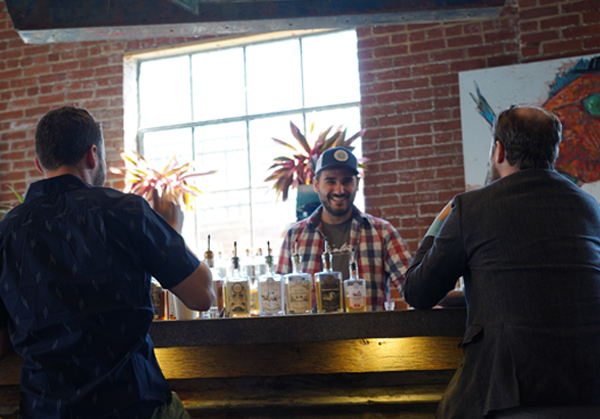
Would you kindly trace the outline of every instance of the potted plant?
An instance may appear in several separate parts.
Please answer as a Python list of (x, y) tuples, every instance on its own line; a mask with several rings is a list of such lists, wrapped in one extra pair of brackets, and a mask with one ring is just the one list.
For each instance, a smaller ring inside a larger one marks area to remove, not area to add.
[(13, 208), (17, 205), (24, 202), (24, 198), (12, 187), (9, 186), (9, 187), (17, 199), (17, 202), (16, 202), (9, 204), (2, 204), (0, 207), (0, 220), (3, 219), (6, 214)]
[(161, 196), (178, 204), (184, 209), (190, 210), (193, 209), (193, 201), (194, 197), (202, 193), (198, 188), (188, 183), (190, 178), (214, 174), (216, 170), (205, 172), (190, 172), (193, 168), (193, 162), (189, 162), (184, 164), (179, 165), (174, 155), (162, 170), (157, 170), (149, 166), (145, 158), (134, 150), (131, 154), (122, 153), (121, 157), (131, 165), (123, 169), (113, 167), (109, 170), (113, 173), (125, 176), (126, 186), (124, 192), (139, 194), (150, 202), (153, 190), (158, 190)]
[[(295, 146), (287, 142), (274, 138), (272, 140), (292, 150), (293, 154), (289, 156), (280, 156), (275, 158), (273, 163), (268, 170), (272, 170), (271, 174), (266, 178), (264, 182), (273, 182), (273, 189), (277, 192), (276, 199), (281, 195), (284, 202), (288, 199), (290, 187), (298, 189), (298, 195), (296, 213), (298, 220), (310, 215), (319, 204), (318, 196), (314, 191), (312, 185), (315, 174), (315, 168), (318, 158), (325, 150), (337, 147), (345, 147), (351, 151), (355, 150), (351, 143), (363, 136), (366, 130), (364, 129), (346, 139), (346, 130), (340, 126), (333, 131), (333, 125), (318, 134), (317, 138), (311, 144), (294, 123), (290, 121), (290, 127), (292, 135), (300, 146)], [(360, 159), (359, 167), (364, 168), (364, 159)], [(310, 129), (310, 135), (314, 130), (314, 122)]]

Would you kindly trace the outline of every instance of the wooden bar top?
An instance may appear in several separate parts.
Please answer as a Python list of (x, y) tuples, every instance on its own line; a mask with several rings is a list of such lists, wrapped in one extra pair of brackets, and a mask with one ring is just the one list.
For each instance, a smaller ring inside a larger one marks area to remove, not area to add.
[(466, 309), (462, 308), (446, 309), (385, 311), (357, 313), (338, 313), (239, 318), (225, 318), (177, 321), (157, 321), (153, 323), (150, 334), (156, 347), (214, 346), (256, 344), (277, 344), (365, 339), (440, 336), (462, 336), (465, 330), (466, 318)]

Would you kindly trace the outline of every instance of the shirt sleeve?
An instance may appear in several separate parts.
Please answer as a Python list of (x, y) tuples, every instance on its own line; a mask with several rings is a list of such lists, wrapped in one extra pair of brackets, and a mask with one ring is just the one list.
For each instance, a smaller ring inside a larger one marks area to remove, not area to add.
[(385, 258), (384, 256), (385, 270), (389, 276), (391, 283), (400, 291), (404, 282), (405, 274), (411, 262), (411, 256), (404, 241), (396, 229), (389, 223), (387, 227), (388, 232), (385, 244)]
[(430, 308), (437, 304), (450, 291), (454, 288), (458, 278), (463, 275), (467, 269), (467, 257), (464, 248), (461, 224), (460, 199), (454, 199), (451, 212), (442, 227), (437, 237), (431, 236), (426, 236), (419, 247), (407, 272), (403, 292), (403, 296), (408, 304), (416, 308)]
[(196, 256), (186, 247), (183, 237), (175, 230), (157, 213), (144, 200), (141, 239), (143, 240), (142, 247), (142, 256), (145, 269), (167, 289), (174, 287), (193, 273), (200, 263)]

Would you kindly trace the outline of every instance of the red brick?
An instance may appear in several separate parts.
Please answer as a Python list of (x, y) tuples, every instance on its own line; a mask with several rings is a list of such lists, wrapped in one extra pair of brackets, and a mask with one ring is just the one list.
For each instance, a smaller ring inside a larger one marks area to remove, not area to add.
[(450, 118), (450, 112), (447, 110), (436, 110), (436, 111), (417, 113), (414, 114), (414, 120), (416, 123), (425, 122), (429, 121), (429, 122), (441, 120), (445, 120)]
[(415, 43), (410, 44), (410, 53), (416, 53), (425, 51), (429, 51), (442, 49), (446, 48), (446, 41), (442, 39), (437, 40), (423, 42)]
[(397, 175), (394, 173), (387, 173), (389, 174), (375, 175), (370, 175), (369, 177), (370, 181), (376, 184), (380, 185), (389, 184), (393, 184), (397, 182)]
[(458, 74), (454, 73), (449, 73), (449, 74), (438, 76), (432, 76), (430, 81), (432, 86), (447, 86), (453, 84), (457, 84), (458, 82)]
[(437, 64), (432, 64), (421, 66), (414, 66), (412, 69), (412, 75), (415, 76), (431, 75), (440, 74), (446, 74), (448, 71), (448, 65), (445, 63), (435, 63)]
[[(402, 196), (402, 204), (405, 205), (409, 203), (426, 203), (428, 202), (437, 201), (437, 194), (433, 193), (418, 193), (416, 194), (407, 195)], [(417, 218), (413, 218), (409, 220), (419, 220)], [(424, 220), (422, 226), (425, 223)], [(415, 221), (408, 221), (411, 222)]]
[(448, 96), (449, 92), (447, 86), (441, 86), (432, 88), (424, 89), (414, 89), (413, 96), (415, 100), (429, 98), (436, 98), (441, 97)]
[(422, 77), (420, 78), (411, 78), (404, 80), (397, 80), (393, 82), (393, 90), (401, 90), (417, 88), (422, 87), (429, 87), (429, 77)]
[(406, 43), (408, 39), (408, 34), (396, 34), (391, 36), (391, 44), (395, 44)]
[(410, 135), (430, 133), (432, 132), (432, 128), (431, 124), (413, 124), (411, 125), (402, 127), (400, 132), (399, 135), (404, 136)]
[(566, 16), (561, 16), (549, 19), (541, 20), (540, 23), (540, 27), (542, 30), (554, 28), (563, 28), (567, 26), (580, 25), (580, 15), (568, 15)]
[(432, 109), (432, 105), (431, 100), (416, 100), (396, 105), (396, 109), (399, 114), (408, 113), (412, 113), (417, 111), (421, 111), (428, 110)]
[(388, 47), (378, 48), (374, 50), (373, 54), (376, 59), (395, 56), (408, 54), (408, 46), (403, 44), (397, 45)]
[(449, 49), (442, 51), (432, 52), (430, 55), (432, 61), (434, 62), (458, 60), (466, 58), (465, 50), (461, 48), (462, 49)]
[(548, 6), (544, 7), (540, 7), (528, 9), (520, 11), (519, 16), (521, 20), (530, 20), (537, 19), (549, 16), (553, 16), (558, 15), (558, 6)]
[(419, 31), (421, 32), (412, 32), (408, 34), (408, 41), (412, 43), (425, 41), (426, 40), (426, 36), (424, 31)]
[(380, 36), (378, 37), (374, 37), (358, 39), (357, 46), (358, 50), (370, 48), (369, 49), (386, 45), (390, 45), (390, 37), (386, 36)]
[(481, 59), (476, 59), (460, 62), (451, 63), (451, 68), (450, 68), (452, 72), (457, 72), (476, 69), (483, 68), (485, 67), (485, 61)]
[(386, 81), (391, 80), (406, 79), (411, 78), (411, 68), (395, 68), (387, 71), (377, 72), (376, 77), (377, 81)]
[(582, 40), (571, 40), (569, 41), (562, 41), (550, 43), (546, 43), (542, 44), (542, 48), (543, 54), (548, 54), (568, 52), (580, 51), (582, 48)]
[(595, 25), (581, 26), (562, 29), (563, 36), (566, 38), (570, 38), (590, 36), (600, 36), (600, 24)]
[(537, 32), (521, 35), (521, 41), (525, 44), (538, 44), (545, 41), (559, 39), (558, 31), (545, 31), (543, 32)]
[(447, 39), (448, 48), (462, 47), (474, 45), (479, 45), (483, 43), (483, 39), (482, 35), (470, 35), (466, 36), (451, 38)]
[(510, 65), (517, 64), (519, 63), (519, 58), (518, 54), (513, 54), (509, 55), (504, 55), (493, 57), (488, 57), (487, 62), (488, 67), (494, 67)]
[(388, 103), (395, 103), (400, 102), (407, 101), (412, 99), (412, 95), (410, 91), (406, 92), (393, 92), (385, 94), (381, 94), (377, 95), (378, 102), (383, 104)]
[(371, 28), (371, 30), (374, 35), (398, 32), (401, 32), (407, 29), (405, 25), (389, 25), (387, 26), (376, 26)]
[(444, 29), (445, 36), (448, 37), (459, 36), (463, 34), (463, 26), (461, 25), (460, 25)]
[(587, 11), (598, 11), (598, 4), (597, 0), (587, 0), (585, 1), (575, 1), (565, 2), (561, 5), (561, 9), (562, 13), (567, 13)]
[(504, 41), (512, 41), (517, 42), (517, 33), (513, 30), (505, 30), (507, 31), (502, 31), (490, 33), (484, 33), (484, 40), (486, 44)]
[(539, 30), (539, 22), (537, 21), (530, 21), (526, 22), (520, 22), (519, 24), (519, 28), (521, 32), (521, 33), (525, 33)]
[(492, 55), (504, 54), (504, 46), (501, 44), (493, 44), (491, 45), (484, 45), (476, 47), (468, 48), (467, 53), (470, 58), (479, 57), (486, 57)]
[(364, 61), (359, 63), (359, 72), (366, 72), (377, 71), (383, 69), (387, 69), (391, 67), (391, 59), (380, 59), (376, 60)]
[(583, 40), (584, 48), (589, 49), (596, 48), (600, 48), (600, 37), (593, 37), (595, 38), (591, 38)]
[(583, 15), (583, 24), (600, 22), (600, 11), (594, 11), (592, 12), (588, 12)]
[(413, 118), (412, 114), (407, 114), (405, 115), (398, 115), (384, 116), (379, 118), (379, 121), (382, 126), (401, 125), (411, 124), (413, 122)]
[(416, 65), (430, 62), (429, 61), (429, 54), (412, 54), (407, 56), (393, 59), (393, 63), (395, 67), (400, 67)]

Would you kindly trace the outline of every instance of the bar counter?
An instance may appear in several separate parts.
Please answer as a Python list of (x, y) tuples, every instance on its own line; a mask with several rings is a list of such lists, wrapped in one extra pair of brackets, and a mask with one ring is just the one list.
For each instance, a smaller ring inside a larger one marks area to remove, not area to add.
[[(466, 309), (407, 310), (380, 312), (213, 319), (153, 322), (151, 333), (160, 365), (171, 386), (179, 395), (192, 417), (217, 418), (300, 417), (340, 418), (377, 417), (422, 419), (431, 418), (447, 384), (463, 357), (458, 345), (463, 335), (466, 318)], [(5, 419), (17, 416), (19, 375), (22, 363), (20, 357), (13, 355), (0, 362), (0, 417)]]

